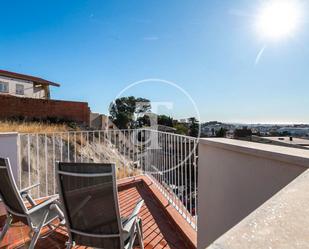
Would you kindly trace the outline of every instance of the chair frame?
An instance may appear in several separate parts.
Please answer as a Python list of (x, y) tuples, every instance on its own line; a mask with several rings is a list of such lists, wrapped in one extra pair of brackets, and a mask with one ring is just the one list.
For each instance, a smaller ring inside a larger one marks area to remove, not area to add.
[[(64, 216), (66, 220), (66, 224), (68, 231), (69, 239), (66, 244), (66, 249), (72, 248), (75, 244), (72, 238), (72, 233), (91, 237), (102, 238), (112, 238), (119, 237), (121, 249), (132, 249), (137, 235), (140, 249), (144, 249), (142, 229), (141, 219), (137, 215), (144, 202), (141, 198), (135, 208), (124, 224), (122, 223), (121, 219), (119, 206), (118, 199), (118, 191), (116, 183), (116, 178), (115, 163), (109, 163), (106, 165), (111, 165), (112, 172), (108, 173), (75, 173), (62, 171), (59, 169), (61, 162), (57, 162), (56, 173), (57, 181), (59, 192), (60, 199), (62, 203), (65, 203), (64, 198), (63, 191), (61, 187), (60, 181), (60, 175), (65, 175), (83, 177), (91, 177), (112, 176), (113, 182), (113, 191), (115, 208), (117, 215), (117, 221), (119, 230), (119, 234), (96, 234), (86, 233), (81, 231), (75, 230), (71, 228), (68, 216), (64, 207)], [(125, 247), (124, 235), (125, 231), (125, 224), (128, 224), (129, 221), (133, 221), (133, 223), (128, 230), (131, 231), (128, 244)], [(135, 229), (131, 229), (133, 225)], [(75, 163), (78, 164), (83, 164), (81, 163)]]
[[(30, 249), (34, 248), (40, 236), (41, 231), (43, 227), (48, 226), (52, 232), (55, 228), (52, 222), (58, 218), (62, 221), (64, 221), (64, 216), (62, 211), (60, 207), (59, 197), (55, 196), (48, 199), (37, 205), (34, 200), (29, 193), (30, 190), (41, 185), (38, 183), (23, 189), (19, 191), (14, 178), (13, 175), (10, 163), (9, 158), (3, 158), (6, 166), (0, 166), (1, 169), (6, 169), (8, 172), (9, 179), (20, 206), (22, 207), (24, 213), (19, 213), (11, 209), (5, 202), (0, 193), (0, 197), (7, 211), (7, 216), (5, 224), (0, 234), (0, 242), (2, 240), (12, 224), (14, 217), (21, 217), (26, 219), (28, 224), (27, 224), (31, 229), (30, 233), (33, 232), (33, 235), (29, 247)], [(37, 225), (34, 224), (32, 220), (31, 215), (42, 209), (42, 208), (46, 209), (42, 216), (41, 222)], [(54, 208), (59, 215), (50, 220), (47, 220), (49, 213)], [(29, 203), (32, 209), (27, 208), (23, 200), (24, 197)], [(58, 224), (63, 226), (63, 222)]]

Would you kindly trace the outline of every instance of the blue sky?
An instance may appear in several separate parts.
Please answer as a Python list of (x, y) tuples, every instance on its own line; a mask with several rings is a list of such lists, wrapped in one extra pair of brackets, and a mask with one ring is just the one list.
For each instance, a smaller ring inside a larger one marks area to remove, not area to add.
[[(0, 16), (0, 69), (8, 70), (38, 76), (53, 81), (61, 83), (61, 87), (52, 89), (52, 98), (84, 101), (88, 101), (93, 111), (106, 113), (109, 104), (121, 90), (133, 82), (150, 78), (157, 78), (174, 82), (189, 93), (198, 106), (202, 121), (214, 120), (251, 123), (262, 122), (274, 123), (293, 122), (309, 122), (309, 30), (306, 21), (293, 37), (281, 41), (266, 43), (259, 38), (254, 27), (254, 16), (262, 1), (246, 0), (194, 1), (167, 0), (93, 1), (27, 1), (1, 1), (2, 12)], [(173, 89), (159, 84), (154, 86), (142, 86), (131, 89), (128, 93), (147, 98), (154, 101), (169, 101), (174, 103), (174, 110), (160, 110), (179, 118), (197, 115), (192, 105), (185, 96)], [(266, 44), (266, 48), (257, 65), (255, 64), (256, 56)], [(305, 7), (302, 12), (309, 17), (309, 10)]]

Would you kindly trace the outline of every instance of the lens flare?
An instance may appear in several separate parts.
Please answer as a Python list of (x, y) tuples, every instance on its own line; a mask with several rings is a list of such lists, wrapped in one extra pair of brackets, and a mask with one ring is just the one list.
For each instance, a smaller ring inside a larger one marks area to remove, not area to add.
[(297, 0), (271, 0), (264, 3), (257, 15), (256, 26), (258, 33), (263, 39), (272, 40), (277, 40), (285, 38), (294, 34), (300, 26), (302, 17), (301, 9), (302, 10), (300, 2)]

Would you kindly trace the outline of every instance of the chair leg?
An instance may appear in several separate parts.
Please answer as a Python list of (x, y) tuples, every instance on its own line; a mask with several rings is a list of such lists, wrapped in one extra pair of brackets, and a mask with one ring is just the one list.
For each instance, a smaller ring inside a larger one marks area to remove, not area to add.
[(68, 234), (69, 237), (65, 244), (66, 245), (66, 249), (70, 249), (74, 247), (75, 245), (75, 241), (73, 241), (71, 235), (69, 231)]
[(67, 242), (66, 245), (66, 249), (71, 249), (72, 247), (72, 243), (71, 242)]
[(29, 246), (29, 249), (34, 249), (35, 246), (40, 236), (41, 231), (44, 225), (46, 220), (49, 213), (48, 209), (45, 213), (44, 212), (43, 218), (40, 224), (35, 230)]
[(8, 215), (4, 226), (0, 234), (0, 240), (1, 242), (7, 232), (10, 226), (12, 221), (12, 217), (9, 215)]
[(137, 234), (139, 242), (140, 248), (140, 249), (144, 249), (143, 237), (142, 226), (142, 222), (140, 218), (136, 224), (137, 226)]
[(36, 229), (36, 231), (34, 233), (29, 246), (29, 249), (34, 249), (35, 245), (36, 245), (37, 241), (39, 238), (41, 230), (41, 227), (40, 229)]
[(74, 247), (75, 246), (75, 242), (74, 242), (70, 239), (64, 244), (66, 245), (66, 249), (70, 249)]

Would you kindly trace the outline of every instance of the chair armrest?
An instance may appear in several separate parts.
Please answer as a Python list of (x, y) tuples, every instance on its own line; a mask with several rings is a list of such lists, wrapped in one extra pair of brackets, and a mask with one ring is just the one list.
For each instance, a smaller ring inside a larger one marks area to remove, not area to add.
[(23, 189), (19, 191), (20, 194), (22, 198), (26, 198), (28, 202), (29, 202), (32, 207), (36, 206), (36, 204), (33, 198), (29, 195), (28, 191), (34, 188), (39, 186), (40, 184), (41, 183), (37, 183), (33, 185)]
[(59, 204), (57, 202), (59, 198), (60, 197), (56, 196), (54, 197), (53, 197), (35, 206), (29, 210), (28, 210), (27, 214), (31, 214), (53, 203)]
[(136, 205), (130, 216), (125, 221), (123, 225), (123, 231), (129, 233), (132, 231), (133, 225), (136, 223), (138, 215), (139, 212), (144, 203), (144, 200), (142, 199), (140, 199)]
[(140, 199), (136, 205), (134, 209), (128, 219), (129, 220), (135, 217), (137, 217), (137, 216), (140, 211), (140, 210), (144, 203), (144, 200), (142, 199)]
[(19, 191), (20, 194), (25, 193), (34, 188), (39, 186), (40, 184), (41, 183), (37, 183), (33, 185), (23, 189)]

